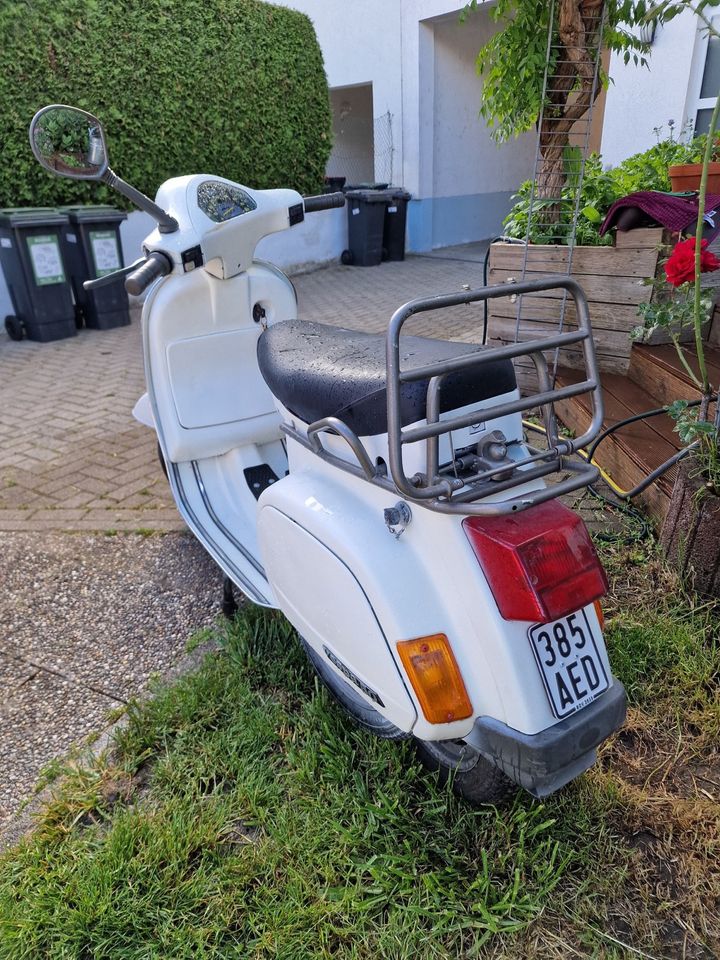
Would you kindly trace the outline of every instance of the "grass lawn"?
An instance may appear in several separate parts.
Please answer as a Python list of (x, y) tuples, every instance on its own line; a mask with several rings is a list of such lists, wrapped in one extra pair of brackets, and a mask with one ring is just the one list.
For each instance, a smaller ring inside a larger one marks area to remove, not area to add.
[(199, 670), (130, 709), (127, 724), (103, 756), (70, 764), (34, 834), (0, 860), (0, 959), (167, 960), (178, 958), (346, 958), (391, 960), (437, 958), (714, 958), (720, 956), (720, 783), (717, 610), (692, 604), (646, 542), (616, 542), (601, 545), (614, 590), (606, 605), (608, 642), (615, 671), (627, 686), (631, 705), (628, 723), (588, 774), (543, 803), (521, 794), (510, 807), (471, 810), (419, 768), (409, 744), (378, 741), (352, 727), (314, 678), (291, 631), (280, 616), (247, 608), (230, 627), (217, 627), (223, 645)]

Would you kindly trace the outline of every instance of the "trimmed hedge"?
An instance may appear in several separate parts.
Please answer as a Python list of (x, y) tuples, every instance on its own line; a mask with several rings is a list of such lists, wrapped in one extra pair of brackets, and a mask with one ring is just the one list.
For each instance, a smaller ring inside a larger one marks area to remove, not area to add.
[(42, 0), (38, 3), (5, 0), (0, 9), (0, 132), (3, 162), (0, 168), (0, 207), (78, 202), (126, 204), (122, 197), (105, 186), (53, 177), (38, 166), (29, 148), (28, 127), (35, 110), (49, 102), (70, 103), (98, 115), (105, 128), (111, 164), (118, 174), (152, 197), (167, 177), (201, 172), (223, 176), (255, 188), (292, 187), (303, 193), (319, 192), (331, 144), (331, 113), (322, 57), (311, 21), (304, 14), (252, 0), (204, 0), (121, 2), (117, 0)]

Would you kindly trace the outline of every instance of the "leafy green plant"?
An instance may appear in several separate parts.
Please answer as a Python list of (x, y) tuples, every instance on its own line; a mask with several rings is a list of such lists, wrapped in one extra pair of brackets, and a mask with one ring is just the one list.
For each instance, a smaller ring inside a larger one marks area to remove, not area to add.
[[(534, 194), (532, 181), (528, 180), (522, 184), (514, 198), (515, 202), (504, 222), (506, 236), (524, 240), (528, 234), (528, 219), (530, 219), (529, 240), (534, 243), (566, 243), (571, 236), (576, 203), (576, 186), (571, 182), (564, 187), (559, 203), (559, 220), (555, 221), (547, 216), (547, 208), (558, 203), (556, 199), (543, 199)], [(605, 245), (613, 243), (611, 236), (599, 237), (598, 228), (606, 210), (615, 198), (609, 173), (602, 169), (601, 157), (593, 153), (587, 160), (580, 196), (576, 234), (576, 243), (587, 245)]]
[[(596, 52), (600, 46), (623, 54), (626, 63), (645, 64), (649, 47), (633, 34), (632, 26), (646, 22), (652, 5), (644, 0), (560, 0), (554, 5), (542, 0), (499, 0), (489, 14), (500, 26), (478, 52), (477, 70), (483, 79), (480, 113), (494, 130), (494, 137), (501, 142), (533, 129), (540, 120), (539, 139), (542, 164), (538, 176), (538, 195), (542, 200), (560, 198), (567, 183), (567, 171), (563, 158), (574, 124), (585, 115), (608, 79), (596, 70)], [(548, 211), (548, 218), (562, 220), (562, 204), (557, 204)], [(478, 8), (478, 0), (471, 0), (465, 6), (465, 17)], [(548, 38), (552, 10), (556, 13), (548, 48)], [(653, 14), (653, 19), (662, 21), (665, 17), (661, 11)]]
[[(710, 380), (703, 339), (703, 325), (706, 318), (704, 294), (701, 281), (701, 273), (720, 269), (720, 261), (706, 249), (707, 243), (703, 238), (709, 166), (720, 146), (716, 132), (720, 118), (720, 93), (714, 105), (707, 135), (702, 142), (695, 144), (693, 149), (702, 154), (702, 172), (698, 197), (697, 227), (694, 237), (677, 244), (666, 266), (666, 273), (669, 283), (678, 288), (687, 287), (692, 294), (692, 325), (697, 366), (697, 372), (692, 368), (678, 340), (672, 338), (679, 358), (700, 394), (699, 408), (692, 408), (684, 401), (668, 406), (668, 412), (676, 419), (676, 428), (683, 442), (694, 445), (691, 475), (704, 481), (706, 490), (720, 495), (720, 404), (716, 403), (714, 417), (710, 418), (710, 408), (715, 392)], [(687, 9), (699, 18), (707, 34), (719, 40), (720, 35), (707, 11), (718, 5), (717, 0), (682, 0), (678, 2), (664, 0), (652, 9), (667, 21)]]
[[(662, 330), (667, 334), (683, 356), (680, 346), (683, 334), (689, 330), (693, 330), (694, 320), (694, 284), (686, 283), (675, 289), (669, 288), (666, 280), (653, 280), (655, 291), (654, 300), (638, 305), (638, 314), (643, 323), (631, 329), (630, 338), (637, 342), (647, 342), (655, 331)], [(701, 299), (704, 318), (708, 318), (713, 305), (712, 297), (706, 294)]]
[[(624, 160), (616, 167), (604, 169), (601, 156), (593, 154), (586, 159), (581, 187), (575, 243), (592, 246), (610, 244), (613, 240), (607, 235), (600, 237), (598, 230), (609, 208), (617, 200), (636, 191), (670, 192), (672, 188), (668, 172), (668, 166), (702, 161), (708, 138), (704, 135), (691, 140), (675, 139), (671, 124), (669, 136), (661, 139), (650, 148)], [(555, 223), (546, 216), (547, 207), (558, 204), (556, 199), (544, 200), (535, 193), (532, 204), (533, 212), (529, 240), (534, 243), (564, 243), (570, 237), (573, 218), (575, 213), (577, 180), (580, 167), (577, 157), (568, 154), (569, 147), (566, 151), (566, 184), (559, 199), (559, 220)], [(522, 183), (514, 197), (516, 202), (504, 222), (506, 235), (518, 239), (526, 239), (531, 198), (533, 193), (531, 180)], [(720, 141), (716, 140), (717, 146), (712, 148), (720, 153)]]
[(637, 191), (644, 190), (670, 192), (672, 188), (668, 172), (668, 166), (695, 162), (694, 157), (700, 152), (704, 150), (705, 140), (704, 136), (689, 141), (677, 140), (672, 136), (660, 140), (650, 148), (626, 159), (610, 171), (616, 199)]
[(4, 158), (0, 175), (0, 206), (123, 201), (106, 186), (59, 179), (42, 170), (30, 153), (27, 130), (35, 110), (49, 102), (70, 103), (96, 114), (106, 127), (112, 167), (151, 197), (165, 178), (189, 173), (210, 172), (259, 188), (291, 186), (306, 194), (319, 191), (331, 145), (331, 111), (321, 52), (308, 16), (254, 0), (221, 0), (213, 5), (191, 0), (171, 9), (157, 0), (136, 4), (107, 4), (94, 0), (58, 0), (51, 6), (9, 0), (0, 7), (0, 104), (0, 135)]

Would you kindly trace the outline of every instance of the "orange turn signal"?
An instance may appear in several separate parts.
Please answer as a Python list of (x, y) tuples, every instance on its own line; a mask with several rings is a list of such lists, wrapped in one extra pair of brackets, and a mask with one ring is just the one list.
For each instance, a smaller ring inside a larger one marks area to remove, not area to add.
[(600, 630), (604, 632), (605, 626), (605, 619), (601, 604), (599, 600), (595, 600), (593, 605), (599, 622)]
[(473, 711), (460, 671), (447, 638), (443, 633), (399, 642), (396, 647), (428, 723), (448, 723), (471, 716)]

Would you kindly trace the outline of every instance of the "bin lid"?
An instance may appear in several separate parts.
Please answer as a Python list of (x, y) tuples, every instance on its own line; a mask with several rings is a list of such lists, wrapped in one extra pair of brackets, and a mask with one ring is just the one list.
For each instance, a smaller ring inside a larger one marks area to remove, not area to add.
[(407, 200), (409, 201), (412, 197), (411, 193), (410, 193), (403, 188), (390, 188), (389, 192), (392, 198), (398, 200)]
[(386, 191), (365, 189), (354, 189), (345, 192), (345, 196), (351, 200), (358, 200), (370, 203), (387, 203), (390, 198)]
[(388, 182), (361, 182), (359, 183), (345, 185), (345, 191), (368, 190), (385, 190), (388, 186)]
[(127, 219), (127, 213), (107, 205), (71, 205), (58, 208), (63, 213), (67, 215), (73, 224), (88, 223), (106, 223), (113, 224), (121, 222)]
[(0, 209), (0, 226), (10, 228), (27, 226), (37, 227), (62, 225), (68, 223), (68, 216), (55, 208), (16, 207)]

